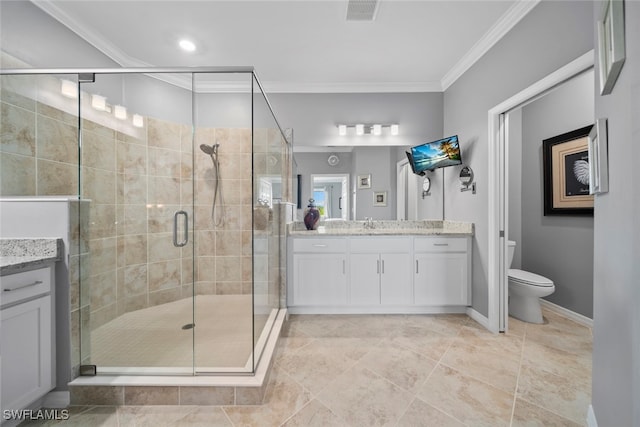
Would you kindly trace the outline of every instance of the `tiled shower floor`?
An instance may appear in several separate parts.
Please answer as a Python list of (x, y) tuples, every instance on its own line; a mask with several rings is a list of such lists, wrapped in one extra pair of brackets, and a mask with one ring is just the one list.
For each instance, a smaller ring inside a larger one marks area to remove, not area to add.
[(181, 329), (185, 325), (194, 323), (193, 311), (194, 301), (189, 298), (127, 313), (94, 330), (91, 335), (92, 363), (101, 368), (128, 367), (171, 368), (192, 368), (195, 348), (195, 362), (197, 367), (244, 367), (252, 351), (252, 302), (251, 295), (198, 295), (195, 299), (195, 329)]
[(92, 406), (72, 407), (70, 420), (62, 423), (33, 422), (38, 425), (113, 426), (348, 426), (572, 426), (586, 425), (587, 410), (590, 403), (592, 334), (590, 329), (545, 309), (546, 325), (526, 324), (511, 318), (509, 334), (493, 335), (464, 315), (295, 315), (286, 323), (274, 357), (274, 366), (268, 383), (263, 406), (185, 406), (153, 405), (150, 400), (146, 406)]

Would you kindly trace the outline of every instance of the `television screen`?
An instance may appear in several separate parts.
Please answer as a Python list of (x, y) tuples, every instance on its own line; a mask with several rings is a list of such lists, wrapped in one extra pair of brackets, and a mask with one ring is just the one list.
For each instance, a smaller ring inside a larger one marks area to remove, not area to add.
[(414, 173), (421, 174), (426, 171), (430, 171), (438, 168), (462, 164), (458, 136), (454, 135), (446, 138), (416, 146), (411, 148), (410, 159)]

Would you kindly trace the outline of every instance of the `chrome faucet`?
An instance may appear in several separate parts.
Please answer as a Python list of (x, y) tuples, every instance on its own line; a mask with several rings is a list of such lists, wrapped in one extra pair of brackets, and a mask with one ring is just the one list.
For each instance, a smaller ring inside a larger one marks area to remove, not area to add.
[(374, 227), (373, 218), (371, 217), (365, 217), (365, 221), (364, 226), (365, 229), (373, 229)]

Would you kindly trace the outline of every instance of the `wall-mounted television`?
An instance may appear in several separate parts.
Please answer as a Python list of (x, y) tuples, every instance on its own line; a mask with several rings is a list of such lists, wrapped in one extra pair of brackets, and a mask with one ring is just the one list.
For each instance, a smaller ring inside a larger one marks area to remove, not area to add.
[(410, 152), (406, 152), (410, 164), (414, 173), (420, 175), (424, 175), (426, 171), (431, 171), (440, 168), (449, 166), (460, 165), (462, 162), (459, 144), (458, 136), (454, 135), (449, 137), (423, 144), (412, 147)]

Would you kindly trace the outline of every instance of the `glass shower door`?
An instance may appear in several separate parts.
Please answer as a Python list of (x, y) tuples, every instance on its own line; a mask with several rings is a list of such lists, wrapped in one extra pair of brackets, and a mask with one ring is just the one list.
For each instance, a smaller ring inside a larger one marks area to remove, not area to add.
[(162, 373), (193, 374), (193, 205), (192, 101), (189, 73), (182, 75), (187, 87), (180, 88), (164, 83), (177, 76), (165, 74), (95, 74), (95, 80), (82, 83), (80, 146), (81, 150), (80, 167), (82, 204), (89, 226), (81, 231), (88, 242), (89, 256), (83, 272), (81, 291), (90, 303), (82, 318), (83, 333), (82, 352), (83, 364), (97, 365), (98, 373), (158, 374)]

